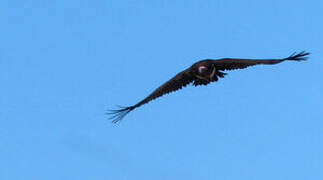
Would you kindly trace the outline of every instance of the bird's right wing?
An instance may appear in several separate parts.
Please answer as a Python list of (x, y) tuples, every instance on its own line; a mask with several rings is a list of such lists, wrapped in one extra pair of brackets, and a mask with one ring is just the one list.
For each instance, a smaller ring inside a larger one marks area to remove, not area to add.
[(111, 110), (110, 114), (112, 115), (111, 119), (113, 119), (112, 123), (113, 121), (115, 123), (119, 121), (128, 113), (134, 109), (155, 99), (166, 94), (176, 91), (186, 86), (196, 79), (194, 75), (192, 75), (191, 70), (190, 68), (187, 69), (179, 73), (162, 85), (155, 90), (148, 96), (144, 99), (138, 103), (132, 106), (126, 107), (122, 107), (121, 109), (117, 110)]
[(226, 58), (217, 60), (213, 60), (213, 63), (217, 70), (230, 70), (241, 69), (260, 64), (276, 64), (285, 61), (285, 60), (298, 61), (306, 60), (308, 58), (304, 56), (306, 56), (310, 54), (304, 51), (303, 52), (296, 54), (295, 53), (290, 56), (286, 58), (280, 59), (242, 59)]
[(162, 85), (155, 90), (148, 96), (143, 100), (136, 105), (136, 106), (140, 107), (139, 106), (149, 102), (150, 101), (155, 99), (166, 94), (176, 91), (186, 86), (194, 80), (195, 78), (196, 77), (191, 74), (191, 69), (189, 68), (179, 73)]

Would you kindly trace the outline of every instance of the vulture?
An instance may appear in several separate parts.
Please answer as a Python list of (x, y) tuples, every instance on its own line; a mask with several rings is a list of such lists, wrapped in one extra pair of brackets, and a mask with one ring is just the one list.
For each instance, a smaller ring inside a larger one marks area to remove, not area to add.
[(302, 61), (307, 60), (307, 57), (310, 53), (303, 51), (298, 54), (294, 53), (288, 57), (281, 59), (247, 59), (233, 58), (211, 59), (207, 59), (201, 60), (195, 63), (191, 66), (183, 71), (179, 73), (156, 89), (152, 93), (142, 100), (136, 104), (131, 106), (125, 107), (120, 106), (119, 105), (120, 109), (114, 110), (109, 110), (108, 114), (112, 117), (110, 117), (113, 123), (116, 123), (123, 119), (125, 115), (137, 108), (149, 102), (166, 94), (179, 90), (184, 87), (192, 83), (193, 86), (208, 85), (209, 83), (218, 81), (219, 78), (223, 78), (228, 74), (222, 71), (227, 71), (246, 68), (250, 66), (259, 65), (261, 64), (266, 65), (271, 65), (280, 63), (284, 61)]

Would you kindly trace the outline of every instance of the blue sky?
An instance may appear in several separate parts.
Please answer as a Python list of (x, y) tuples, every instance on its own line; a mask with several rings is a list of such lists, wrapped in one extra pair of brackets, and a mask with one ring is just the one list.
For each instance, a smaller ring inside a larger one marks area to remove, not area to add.
[[(64, 179), (127, 180), (131, 179), (150, 180), (178, 179), (265, 180), (305, 179), (310, 180), (323, 179), (323, 85), (322, 81), (323, 59), (322, 32), (323, 2), (316, 0), (228, 1), (222, 0), (188, 1), (98, 0), (87, 1), (81, 0), (58, 1), (40, 0), (5, 0), (0, 3), (0, 39), (0, 81), (2, 85), (0, 103), (0, 179), (9, 180), (51, 180)], [(118, 105), (133, 105), (174, 75), (200, 59), (230, 57), (253, 58), (283, 58), (295, 51), (311, 51), (310, 61), (304, 62), (287, 62), (274, 66), (259, 66), (237, 71), (231, 71), (227, 77), (206, 87), (189, 87), (154, 101), (132, 112), (119, 124), (111, 124), (104, 112)]]

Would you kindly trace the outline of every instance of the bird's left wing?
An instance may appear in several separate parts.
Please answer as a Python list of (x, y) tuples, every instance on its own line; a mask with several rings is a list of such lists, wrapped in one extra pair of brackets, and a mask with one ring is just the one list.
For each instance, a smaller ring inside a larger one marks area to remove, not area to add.
[(271, 65), (279, 63), (287, 60), (294, 61), (302, 61), (307, 59), (307, 57), (310, 54), (304, 51), (297, 54), (295, 53), (286, 58), (280, 59), (240, 59), (226, 58), (217, 60), (213, 60), (213, 63), (216, 69), (219, 70), (230, 70), (241, 69), (260, 64), (264, 64)]
[(126, 107), (121, 107), (121, 109), (117, 110), (110, 110), (109, 114), (113, 116), (111, 116), (112, 122), (114, 122), (115, 123), (119, 121), (127, 114), (131, 111), (138, 107), (166, 94), (176, 91), (186, 86), (192, 82), (194, 79), (195, 81), (195, 76), (191, 73), (191, 69), (189, 68), (181, 72), (176, 75), (171, 79), (159, 87), (148, 96), (144, 99), (138, 103), (132, 106)]

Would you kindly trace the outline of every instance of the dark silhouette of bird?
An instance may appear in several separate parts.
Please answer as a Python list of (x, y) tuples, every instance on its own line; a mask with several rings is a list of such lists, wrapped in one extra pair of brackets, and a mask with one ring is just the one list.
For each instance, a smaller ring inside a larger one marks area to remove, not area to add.
[(300, 61), (307, 60), (309, 53), (304, 51), (297, 54), (295, 53), (286, 58), (280, 59), (250, 59), (228, 58), (217, 59), (215, 60), (211, 59), (207, 59), (196, 62), (192, 66), (181, 72), (176, 75), (168, 81), (159, 87), (148, 96), (133, 106), (123, 107), (120, 106), (121, 109), (115, 110), (110, 110), (107, 114), (111, 115), (112, 122), (116, 123), (122, 119), (130, 112), (139, 107), (155, 99), (164, 95), (178, 90), (184, 87), (193, 82), (193, 86), (206, 85), (210, 83), (218, 81), (219, 78), (223, 78), (227, 73), (221, 71), (241, 69), (260, 64), (269, 65), (277, 64), (287, 60), (292, 61)]

